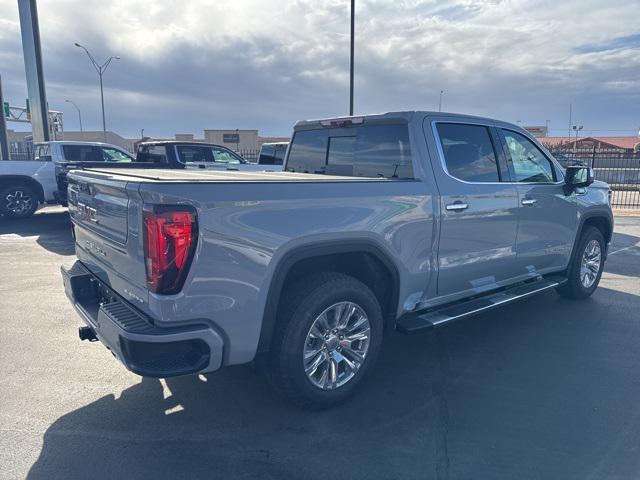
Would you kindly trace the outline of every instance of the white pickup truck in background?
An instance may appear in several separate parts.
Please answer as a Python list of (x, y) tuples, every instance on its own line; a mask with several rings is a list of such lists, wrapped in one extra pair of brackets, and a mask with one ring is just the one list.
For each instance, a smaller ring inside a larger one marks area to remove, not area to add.
[(95, 159), (105, 160), (114, 156), (114, 161), (131, 161), (131, 155), (117, 146), (94, 142), (53, 141), (34, 144), (32, 160), (14, 160), (0, 161), (0, 216), (17, 219), (30, 217), (40, 205), (59, 203), (58, 185), (56, 175), (56, 167), (67, 162), (79, 161), (83, 152), (99, 152)]

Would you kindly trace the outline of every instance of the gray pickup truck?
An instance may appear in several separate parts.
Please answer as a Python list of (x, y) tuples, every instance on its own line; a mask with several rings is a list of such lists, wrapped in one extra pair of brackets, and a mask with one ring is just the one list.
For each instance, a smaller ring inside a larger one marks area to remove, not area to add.
[(78, 261), (63, 272), (65, 291), (86, 325), (80, 329), (81, 339), (101, 341), (131, 372), (156, 377), (212, 372), (224, 366), (256, 361), (279, 391), (299, 403), (325, 407), (347, 398), (374, 367), (384, 333), (394, 329), (404, 333), (420, 332), (551, 288), (572, 299), (589, 297), (598, 285), (614, 225), (606, 184), (594, 180), (592, 171), (585, 167), (562, 168), (536, 140), (516, 125), (484, 118), (431, 112), (401, 112), (297, 123), (282, 172), (227, 172), (184, 170), (95, 169), (70, 173), (68, 195)]

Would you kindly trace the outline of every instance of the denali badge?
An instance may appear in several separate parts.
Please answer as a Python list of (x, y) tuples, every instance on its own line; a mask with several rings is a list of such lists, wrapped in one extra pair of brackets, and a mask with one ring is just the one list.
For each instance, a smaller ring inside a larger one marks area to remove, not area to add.
[(101, 248), (93, 242), (89, 241), (85, 241), (85, 244), (88, 250), (92, 252), (106, 257), (106, 252)]
[(139, 302), (140, 303), (144, 304), (144, 300), (140, 297), (138, 296), (134, 293), (125, 288), (123, 292), (131, 298)]

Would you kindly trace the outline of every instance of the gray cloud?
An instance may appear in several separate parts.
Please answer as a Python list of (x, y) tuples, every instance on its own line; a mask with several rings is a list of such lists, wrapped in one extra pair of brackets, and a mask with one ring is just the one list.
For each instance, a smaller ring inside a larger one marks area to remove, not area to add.
[[(83, 52), (72, 44), (77, 41), (87, 46), (99, 60), (113, 53), (123, 56), (105, 75), (108, 127), (125, 135), (137, 135), (141, 127), (149, 134), (159, 136), (182, 132), (200, 133), (204, 128), (258, 128), (266, 134), (289, 134), (292, 124), (299, 119), (347, 114), (348, 99), (348, 2), (333, 0), (279, 2), (273, 1), (115, 1), (111, 2), (58, 0), (39, 4), (48, 98), (51, 108), (64, 110), (67, 128), (76, 128), (76, 114), (63, 99), (72, 98), (82, 109), (86, 128), (100, 128), (98, 79)], [(543, 124), (548, 119), (558, 135), (568, 129), (568, 104), (573, 101), (576, 120), (587, 129), (637, 129), (640, 123), (640, 47), (633, 36), (637, 31), (635, 19), (640, 18), (640, 4), (600, 0), (554, 4), (537, 0), (485, 1), (463, 0), (455, 2), (357, 0), (356, 110), (361, 113), (406, 109), (436, 109), (439, 90), (445, 89), (444, 106), (446, 110), (487, 115), (528, 124)], [(15, 0), (0, 0), (0, 67), (7, 100), (22, 104), (26, 91)]]

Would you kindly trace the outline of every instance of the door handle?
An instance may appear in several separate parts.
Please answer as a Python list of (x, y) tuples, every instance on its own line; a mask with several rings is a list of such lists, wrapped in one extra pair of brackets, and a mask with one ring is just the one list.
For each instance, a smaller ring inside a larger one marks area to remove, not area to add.
[(467, 209), (469, 205), (467, 203), (457, 202), (455, 203), (446, 205), (446, 210), (451, 211), (461, 211)]
[(521, 201), (522, 205), (531, 206), (536, 204), (538, 200), (534, 199), (524, 199)]

